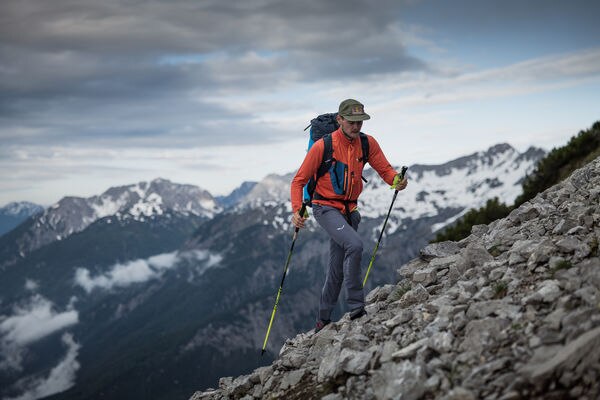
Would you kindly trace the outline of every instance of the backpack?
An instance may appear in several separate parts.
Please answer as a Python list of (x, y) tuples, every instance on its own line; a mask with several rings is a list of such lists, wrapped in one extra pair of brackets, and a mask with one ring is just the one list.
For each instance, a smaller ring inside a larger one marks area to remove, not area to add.
[[(316, 175), (312, 177), (304, 188), (304, 202), (310, 207), (318, 179), (324, 175), (330, 170), (335, 159), (333, 157), (333, 148), (331, 134), (340, 127), (336, 120), (337, 113), (326, 113), (318, 116), (311, 120), (310, 125), (305, 128), (305, 132), (310, 127), (308, 149), (309, 150), (315, 142), (322, 139), (324, 142), (324, 151), (322, 161), (317, 171)], [(362, 155), (361, 160), (365, 165), (368, 161), (369, 149), (369, 143), (366, 134), (361, 132), (359, 136), (361, 141)], [(363, 181), (368, 182), (365, 178), (361, 176)]]

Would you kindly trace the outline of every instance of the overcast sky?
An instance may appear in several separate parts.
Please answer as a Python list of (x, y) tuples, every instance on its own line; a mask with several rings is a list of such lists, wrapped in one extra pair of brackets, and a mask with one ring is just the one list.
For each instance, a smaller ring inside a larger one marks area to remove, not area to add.
[(129, 0), (2, 0), (0, 6), (0, 203), (25, 200), (48, 206), (66, 195), (85, 196), (99, 194), (111, 186), (130, 184), (159, 177), (203, 187), (214, 194), (226, 194), (245, 180), (261, 180), (266, 174), (294, 172), (304, 157), (307, 138), (303, 128), (319, 113), (336, 111), (341, 99), (357, 98), (373, 118), (363, 124), (363, 131), (375, 135), (392, 164), (441, 163), (506, 141), (521, 151), (532, 145), (548, 148), (565, 144), (571, 136), (600, 120), (600, 1), (506, 1), (348, 0), (344, 1), (220, 0), (133, 1)]

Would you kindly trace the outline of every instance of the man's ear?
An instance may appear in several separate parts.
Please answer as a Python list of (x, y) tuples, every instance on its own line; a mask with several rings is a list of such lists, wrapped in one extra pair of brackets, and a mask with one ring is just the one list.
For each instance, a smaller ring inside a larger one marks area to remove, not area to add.
[(343, 117), (342, 117), (339, 115), (337, 115), (336, 118), (337, 123), (340, 125), (341, 125), (342, 120), (343, 122)]

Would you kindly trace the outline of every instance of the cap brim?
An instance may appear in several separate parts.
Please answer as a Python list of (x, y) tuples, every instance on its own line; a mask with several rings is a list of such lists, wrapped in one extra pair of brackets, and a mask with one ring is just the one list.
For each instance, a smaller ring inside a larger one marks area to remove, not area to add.
[(343, 116), (343, 118), (349, 121), (354, 122), (358, 121), (362, 121), (370, 119), (370, 116), (367, 114), (363, 114), (361, 115), (355, 115)]

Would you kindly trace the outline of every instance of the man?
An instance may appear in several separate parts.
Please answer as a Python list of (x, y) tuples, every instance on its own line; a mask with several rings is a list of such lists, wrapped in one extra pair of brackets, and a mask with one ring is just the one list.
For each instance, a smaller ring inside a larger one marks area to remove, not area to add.
[[(315, 331), (317, 332), (331, 322), (331, 314), (336, 303), (345, 277), (346, 296), (351, 319), (357, 319), (366, 314), (364, 307), (365, 303), (361, 277), (361, 258), (363, 250), (362, 240), (356, 231), (361, 218), (357, 208), (357, 200), (363, 188), (361, 177), (364, 166), (360, 134), (363, 121), (371, 118), (365, 113), (363, 104), (353, 99), (346, 99), (340, 105), (336, 118), (339, 128), (331, 134), (334, 160), (329, 172), (318, 179), (312, 202), (313, 213), (317, 221), (330, 236), (330, 250), (329, 267), (320, 300), (319, 312)], [(298, 228), (304, 227), (306, 217), (299, 214), (303, 197), (303, 188), (311, 177), (315, 176), (322, 161), (324, 150), (324, 141), (318, 139), (310, 149), (291, 184), (292, 222)], [(376, 140), (371, 136), (367, 135), (369, 146), (368, 162), (387, 184), (398, 190), (403, 190), (407, 185), (407, 179), (400, 180), (400, 176), (388, 162)]]

